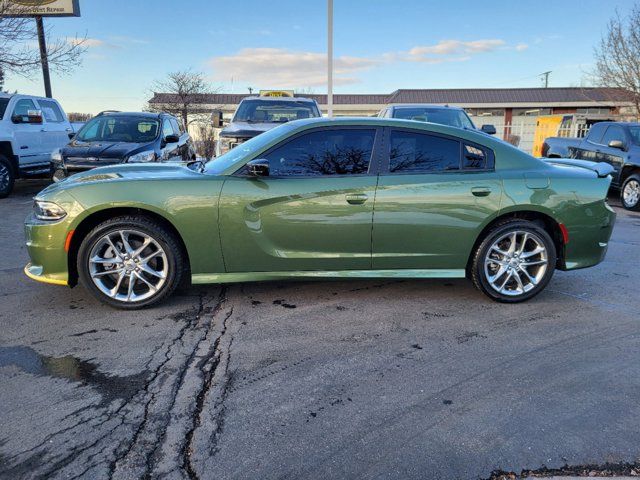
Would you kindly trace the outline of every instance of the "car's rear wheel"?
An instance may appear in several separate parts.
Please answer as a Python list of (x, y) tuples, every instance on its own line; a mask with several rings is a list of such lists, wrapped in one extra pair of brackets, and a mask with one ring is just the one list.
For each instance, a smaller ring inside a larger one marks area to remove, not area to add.
[(530, 299), (542, 291), (550, 280), (555, 269), (556, 257), (556, 249), (552, 239), (546, 230), (534, 222), (515, 219), (498, 224), (488, 233), (475, 252), (472, 264), (472, 279), (477, 288), (496, 301), (508, 303), (516, 303)]
[(15, 180), (15, 176), (13, 168), (8, 159), (4, 156), (0, 154), (0, 198), (6, 197), (10, 194), (13, 189), (14, 184)]
[(184, 267), (184, 258), (181, 247), (174, 235), (161, 224), (146, 217), (124, 216), (108, 220), (95, 227), (84, 239), (79, 249), (77, 263), (80, 280), (99, 300), (115, 307), (125, 309), (137, 309), (155, 304), (170, 295), (180, 283)]
[(621, 202), (624, 208), (629, 210), (636, 211), (640, 210), (640, 175), (634, 174), (628, 177), (623, 184), (620, 194)]

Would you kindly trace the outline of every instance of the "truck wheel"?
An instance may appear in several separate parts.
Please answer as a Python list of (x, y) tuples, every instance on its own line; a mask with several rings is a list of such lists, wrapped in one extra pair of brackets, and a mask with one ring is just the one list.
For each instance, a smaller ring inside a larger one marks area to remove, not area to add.
[(640, 175), (634, 174), (628, 177), (623, 184), (620, 194), (621, 202), (624, 208), (629, 210), (636, 211), (640, 210)]
[(13, 189), (14, 184), (15, 180), (15, 176), (13, 168), (11, 164), (8, 159), (4, 156), (0, 154), (0, 198), (6, 197), (10, 194)]

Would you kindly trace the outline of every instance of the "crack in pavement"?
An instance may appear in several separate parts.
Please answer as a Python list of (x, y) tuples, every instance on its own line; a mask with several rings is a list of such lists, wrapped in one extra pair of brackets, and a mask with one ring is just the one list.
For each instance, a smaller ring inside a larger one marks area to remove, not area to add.
[[(196, 401), (194, 411), (192, 415), (192, 422), (191, 427), (185, 436), (186, 440), (181, 452), (182, 456), (182, 465), (191, 480), (197, 480), (199, 477), (192, 462), (192, 457), (194, 452), (193, 445), (194, 437), (196, 429), (202, 425), (202, 415), (206, 398), (210, 390), (218, 368), (223, 360), (223, 352), (221, 346), (221, 342), (227, 330), (227, 322), (234, 312), (232, 307), (222, 321), (222, 328), (220, 334), (216, 339), (211, 348), (210, 353), (199, 362), (198, 367), (202, 374), (203, 378), (203, 383), (201, 388), (196, 397)], [(214, 410), (220, 409), (217, 419), (213, 437), (215, 442), (222, 429), (223, 407), (229, 380), (227, 375), (231, 346), (233, 341), (233, 337), (231, 337), (226, 351), (225, 366), (222, 378), (227, 380), (222, 383), (222, 392), (218, 397), (218, 401), (214, 403)]]

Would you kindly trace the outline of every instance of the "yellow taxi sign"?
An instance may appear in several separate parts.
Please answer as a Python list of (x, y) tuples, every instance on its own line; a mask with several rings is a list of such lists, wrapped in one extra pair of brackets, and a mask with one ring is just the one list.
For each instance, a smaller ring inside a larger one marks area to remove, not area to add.
[(292, 90), (260, 90), (259, 95), (259, 96), (264, 97), (294, 97), (294, 91)]

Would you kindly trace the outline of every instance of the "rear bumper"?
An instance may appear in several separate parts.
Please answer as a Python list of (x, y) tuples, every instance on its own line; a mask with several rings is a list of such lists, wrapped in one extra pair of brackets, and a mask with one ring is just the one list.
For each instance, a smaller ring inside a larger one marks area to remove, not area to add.
[(610, 238), (615, 224), (616, 214), (604, 201), (597, 206), (591, 206), (585, 210), (586, 214), (584, 221), (569, 227), (569, 242), (565, 245), (564, 260), (561, 270), (572, 270), (594, 266), (603, 261), (606, 255)]

